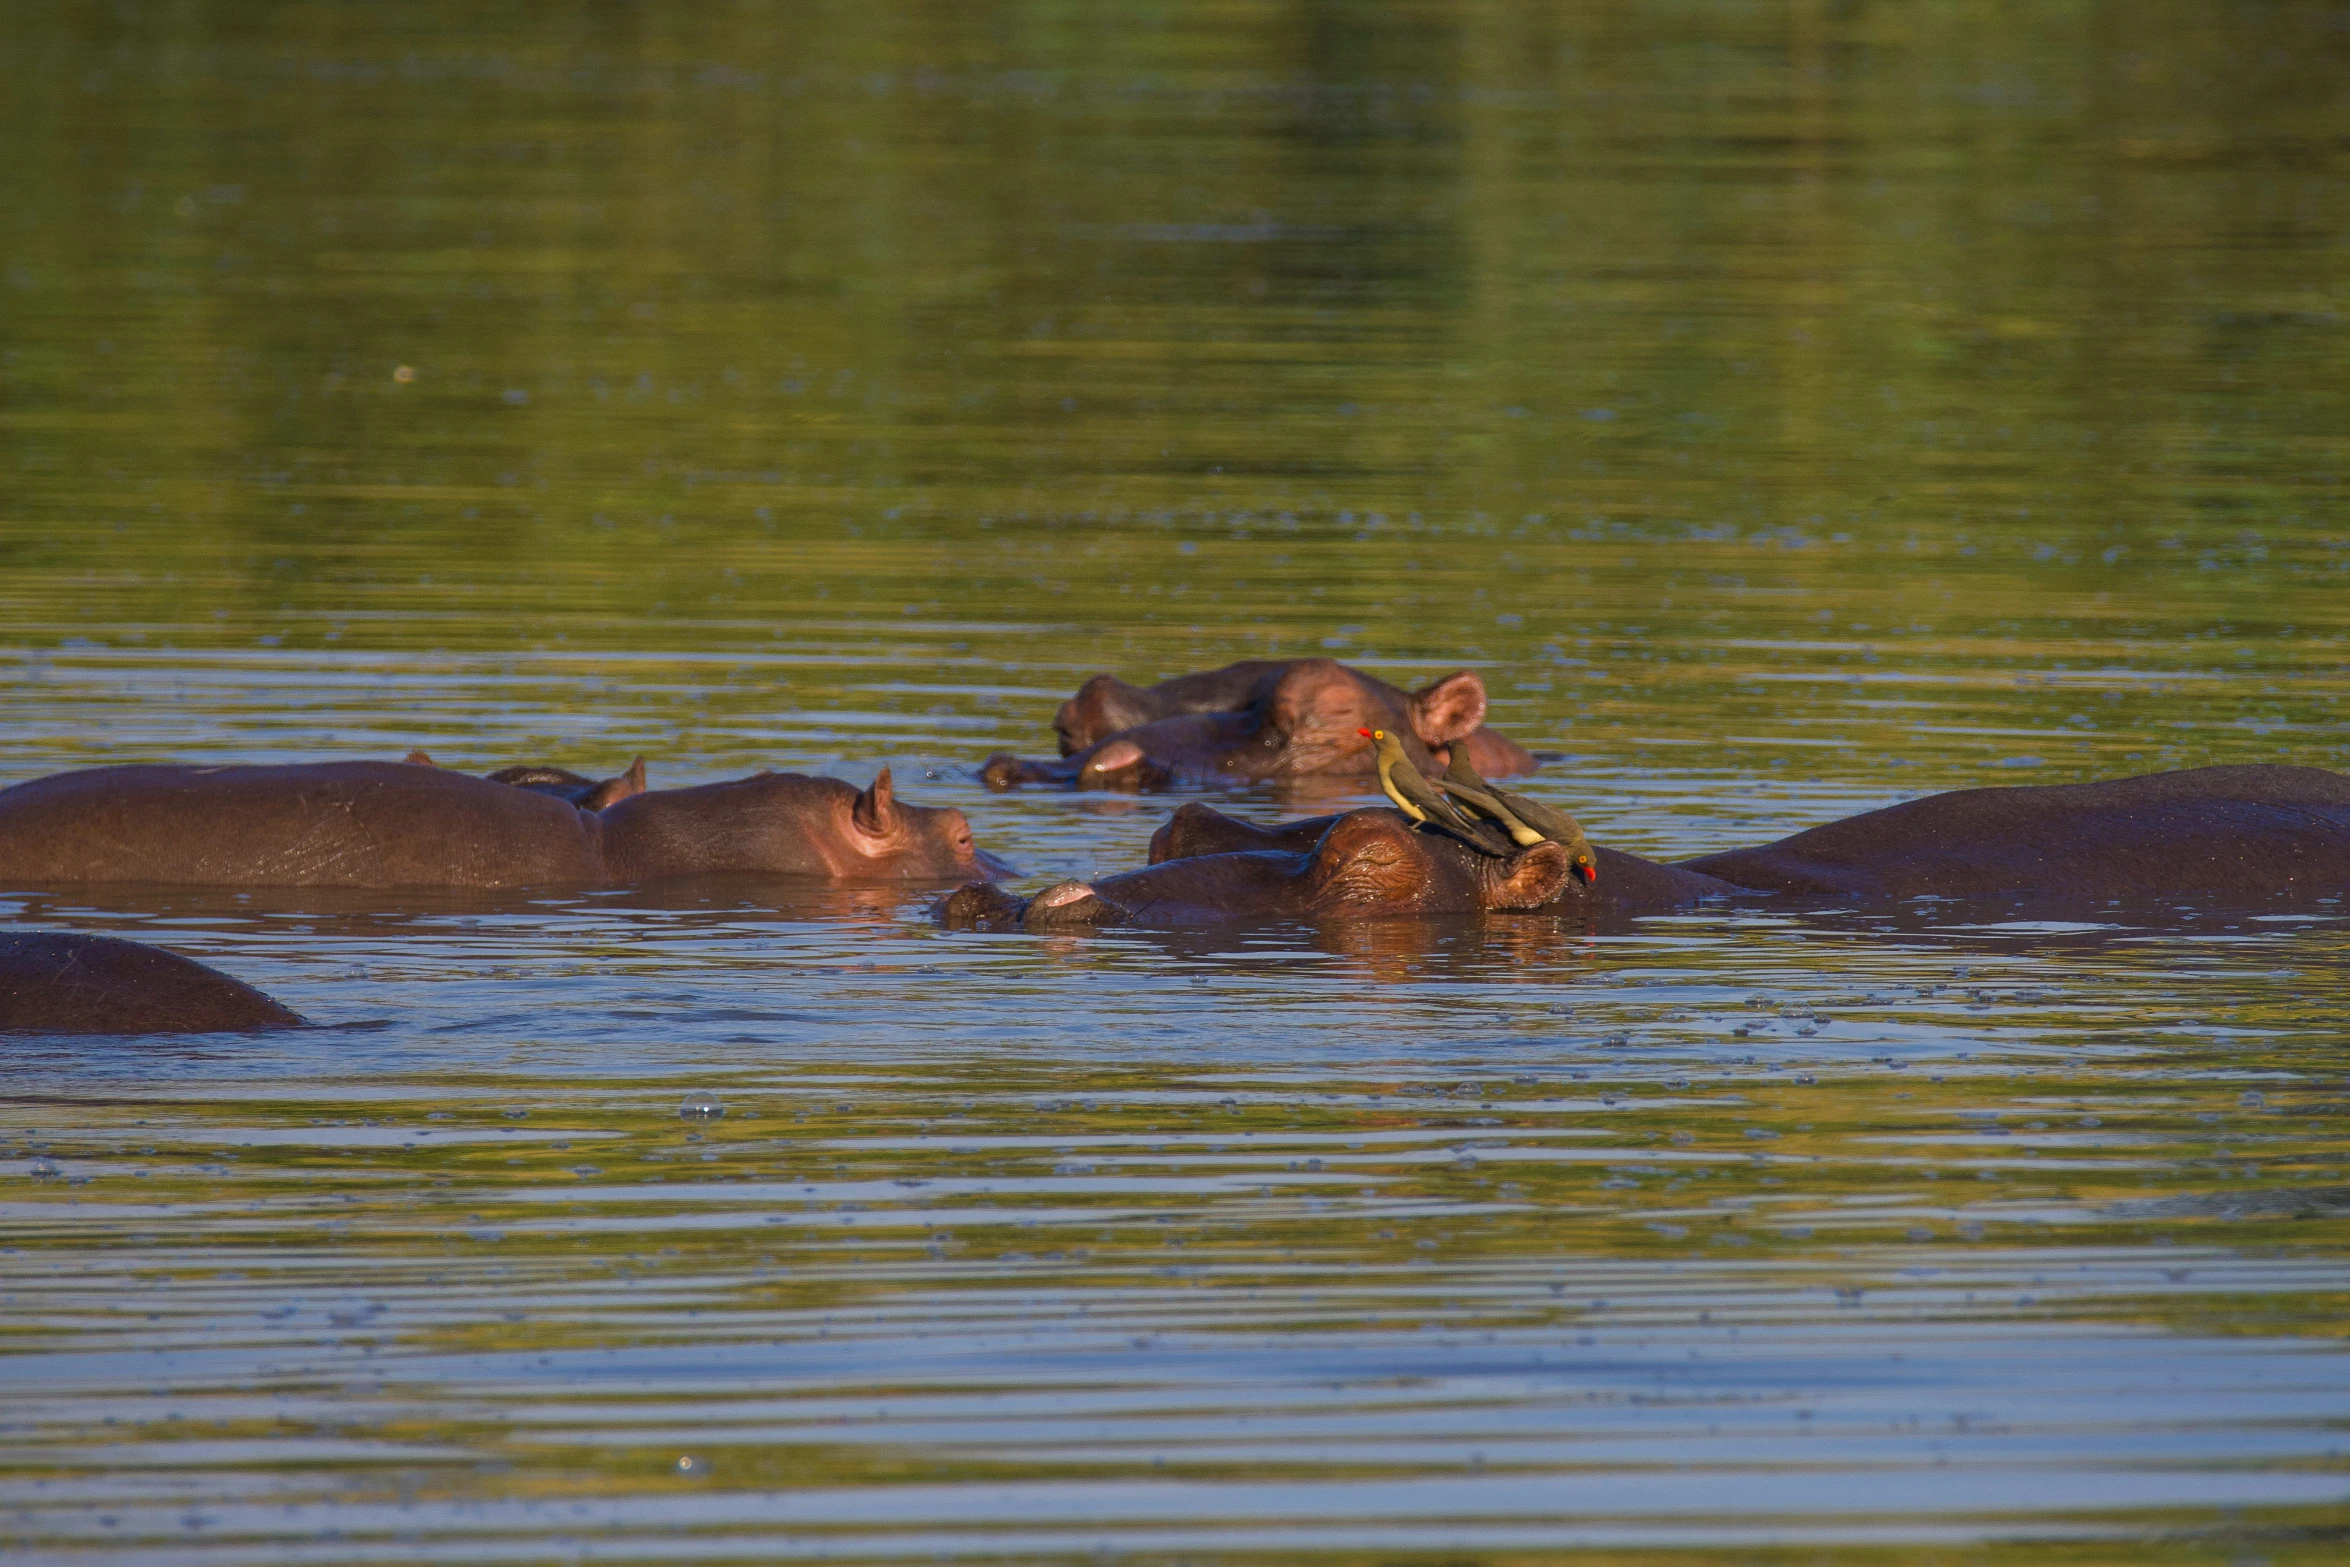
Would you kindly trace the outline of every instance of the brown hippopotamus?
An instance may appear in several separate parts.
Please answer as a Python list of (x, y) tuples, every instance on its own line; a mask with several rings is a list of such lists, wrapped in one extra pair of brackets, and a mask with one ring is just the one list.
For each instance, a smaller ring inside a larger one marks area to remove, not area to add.
[[(1535, 883), (1509, 877), (1525, 855), (1499, 859), (1434, 833), (1411, 831), (1395, 811), (1364, 810), (1265, 827), (1188, 803), (1153, 835), (1149, 869), (1093, 884), (1063, 883), (1026, 902), (993, 887), (966, 886), (940, 907), (948, 921), (1037, 928), (1088, 924), (1345, 917), (1503, 910), (1605, 919), (1686, 906), (1706, 898), (1751, 899), (1766, 895), (1854, 901), (1932, 896), (2066, 907), (2148, 899), (2238, 906), (2296, 894), (2350, 893), (2350, 776), (2301, 767), (2233, 765), (2074, 785), (1981, 788), (1936, 795), (1846, 819), (1765, 845), (1665, 865), (1599, 846), (1595, 883), (1565, 877), (1533, 902), (1519, 897)], [(1268, 868), (1321, 862), (1336, 845), (1359, 841), (1336, 830), (1367, 818), (1390, 818), (1396, 846), (1371, 874), (1338, 876), (1349, 896), (1301, 895), (1299, 878), (1266, 875)], [(1172, 914), (1150, 904), (1153, 893), (1168, 898)], [(1482, 895), (1503, 880), (1505, 896)]]
[(1283, 835), (1281, 845), (1176, 857), (1093, 883), (1064, 882), (1023, 900), (985, 882), (970, 882), (943, 901), (936, 912), (947, 924), (988, 928), (1064, 928), (1111, 924), (1182, 925), (1241, 919), (1333, 920), (1394, 915), (1468, 914), (1500, 909), (1534, 909), (1552, 901), (1573, 880), (1568, 851), (1546, 841), (1503, 857), (1480, 854), (1441, 836), (1420, 832), (1399, 811), (1376, 807), (1322, 819), (1319, 833)]
[[(1737, 896), (1746, 890), (1721, 878), (1593, 845), (1597, 875), (1589, 881), (1575, 874), (1538, 905), (1490, 904), (1489, 908), (1560, 914), (1621, 916), (1687, 906), (1708, 898)], [(1384, 814), (1377, 811), (1359, 811), (1304, 819), (1270, 827), (1257, 825), (1194, 802), (1181, 806), (1150, 840), (1150, 864), (1249, 853), (1297, 853), (1319, 841), (1334, 825), (1352, 816)], [(1459, 861), (1463, 872), (1473, 869), (1469, 863), (1494, 859), (1444, 835), (1421, 831), (1415, 837), (1444, 847), (1425, 851), (1440, 861)], [(1412, 913), (1439, 911), (1399, 907), (1393, 912)], [(1559, 848), (1571, 868), (1570, 851)]]
[(72, 932), (0, 932), (0, 1032), (131, 1034), (236, 1032), (302, 1027), (303, 1020), (265, 994), (206, 965), (163, 949), (114, 938)]
[(1063, 756), (1051, 762), (996, 755), (982, 767), (983, 780), (999, 790), (1032, 781), (1083, 789), (1152, 789), (1178, 784), (1228, 784), (1311, 777), (1370, 777), (1374, 755), (1359, 731), (1385, 728), (1403, 740), (1406, 752), (1423, 771), (1441, 771), (1453, 745), (1466, 745), (1480, 774), (1505, 777), (1532, 771), (1536, 761), (1527, 751), (1483, 726), (1488, 698), (1480, 676), (1461, 670), (1411, 693), (1324, 657), (1281, 661), (1248, 661), (1141, 689), (1101, 674), (1088, 681), (1055, 717)]
[(1924, 896), (2082, 902), (2158, 898), (2213, 903), (2259, 901), (2298, 892), (2350, 892), (2350, 776), (2308, 767), (2236, 764), (2080, 784), (1975, 788), (1930, 796), (1827, 824), (1756, 848), (1727, 851), (1684, 862), (1683, 868), (1757, 890), (1786, 894), (1897, 899)]
[(434, 768), (387, 762), (331, 762), (270, 766), (119, 766), (53, 775), (0, 790), (0, 884), (116, 882), (222, 886), (471, 887), (623, 885), (714, 873), (809, 876), (840, 880), (939, 880), (1002, 874), (1005, 868), (976, 849), (962, 813), (897, 803), (887, 769), (863, 792), (837, 779), (774, 772), (691, 788), (644, 791), (594, 812), (545, 793)]
[[(486, 775), (488, 781), (552, 795), (585, 810), (598, 811), (647, 789), (645, 758), (639, 754), (625, 773), (596, 781), (565, 768), (542, 764), (514, 765)], [(427, 752), (414, 749), (403, 759), (407, 764), (434, 767), (440, 766)]]

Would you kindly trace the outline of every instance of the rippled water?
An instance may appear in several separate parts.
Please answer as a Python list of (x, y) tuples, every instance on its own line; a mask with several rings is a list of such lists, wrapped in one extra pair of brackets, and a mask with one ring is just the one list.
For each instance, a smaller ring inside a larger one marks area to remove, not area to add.
[[(1403, 682), (1475, 666), (1503, 731), (1561, 757), (1528, 784), (1625, 850), (1695, 856), (1931, 790), (2245, 760), (2348, 766), (2350, 189), (2339, 138), (2350, 35), (2324, 7), (1347, 6), (507, 9), (288, 4), (18, 7), (1, 18), (0, 782), (102, 761), (402, 755), (613, 770), (642, 751), (660, 785), (777, 766), (896, 778), (912, 799), (959, 805), (1030, 884), (1133, 867), (1172, 801), (983, 791), (980, 758), (1049, 749), (1051, 709), (1082, 680), (1327, 650)], [(324, 1026), (288, 1037), (12, 1041), (0, 1050), (0, 1554), (25, 1564), (929, 1558), (2338, 1561), (2350, 1526), (2348, 921), (2339, 902), (2023, 918), (2008, 908), (1693, 911), (1594, 935), (1527, 918), (1033, 938), (938, 931), (918, 890), (722, 885), (522, 898), (7, 889), (12, 919), (155, 939), (255, 981)], [(1331, 800), (1250, 790), (1217, 803), (1267, 820)]]

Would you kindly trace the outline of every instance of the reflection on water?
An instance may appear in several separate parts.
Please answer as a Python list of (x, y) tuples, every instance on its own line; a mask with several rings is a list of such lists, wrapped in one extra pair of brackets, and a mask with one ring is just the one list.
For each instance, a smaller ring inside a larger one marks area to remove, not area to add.
[[(2240, 761), (2350, 764), (2340, 91), (2350, 38), (2323, 7), (1988, 8), (1206, 5), (1093, 19), (1062, 8), (361, 9), (288, 0), (137, 11), (77, 2), (0, 19), (0, 149), (16, 177), (0, 275), (0, 782), (94, 761), (433, 755), (476, 772), (528, 760), (689, 784), (769, 766), (895, 777), (909, 799), (960, 806), (1030, 884), (1135, 867), (1173, 801), (984, 791), (980, 758), (1050, 751), (1052, 708), (1097, 669), (1143, 681), (1248, 656), (1335, 653), (1405, 683), (1475, 666), (1503, 731), (1560, 757), (1527, 783), (1617, 847), (1677, 859), (1935, 789)], [(145, 937), (225, 966), (324, 1026), (265, 1039), (9, 1041), (0, 1057), (0, 1548), (25, 1563), (1602, 1553), (2331, 1562), (2346, 1526), (2344, 908), (1697, 910), (1597, 932), (1529, 918), (1038, 938), (939, 931), (919, 890), (715, 883), (551, 897), (6, 890), (10, 920)], [(1266, 819), (1345, 801), (1257, 789), (1217, 802)]]

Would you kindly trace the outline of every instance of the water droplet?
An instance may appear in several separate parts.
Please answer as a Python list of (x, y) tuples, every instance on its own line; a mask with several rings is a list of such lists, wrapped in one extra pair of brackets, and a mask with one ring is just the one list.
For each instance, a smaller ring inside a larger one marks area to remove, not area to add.
[(680, 1104), (678, 1113), (681, 1119), (719, 1119), (726, 1114), (725, 1105), (711, 1093), (689, 1093)]

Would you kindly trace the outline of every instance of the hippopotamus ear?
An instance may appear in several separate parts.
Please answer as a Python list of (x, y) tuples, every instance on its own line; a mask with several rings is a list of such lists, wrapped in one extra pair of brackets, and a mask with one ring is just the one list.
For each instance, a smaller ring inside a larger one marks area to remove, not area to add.
[(1558, 844), (1546, 841), (1530, 846), (1511, 859), (1491, 881), (1485, 906), (1496, 909), (1532, 909), (1552, 902), (1566, 889), (1573, 874), (1570, 852)]
[(612, 805), (646, 791), (646, 760), (639, 754), (624, 774), (600, 782), (577, 802), (578, 808), (591, 812), (599, 812)]
[(1484, 723), (1487, 710), (1487, 694), (1481, 678), (1473, 672), (1463, 671), (1446, 676), (1414, 693), (1410, 700), (1413, 729), (1424, 745), (1431, 747), (1446, 746), (1471, 734)]
[(437, 766), (433, 758), (423, 750), (417, 749), (410, 752), (403, 759), (404, 764), (431, 767)]
[(888, 837), (898, 832), (903, 821), (895, 802), (890, 768), (884, 766), (870, 787), (857, 796), (852, 811), (853, 824), (861, 831), (872, 837)]
[(1069, 757), (1111, 735), (1150, 719), (1148, 694), (1109, 674), (1098, 674), (1088, 679), (1075, 695), (1057, 710), (1054, 723), (1061, 755)]

